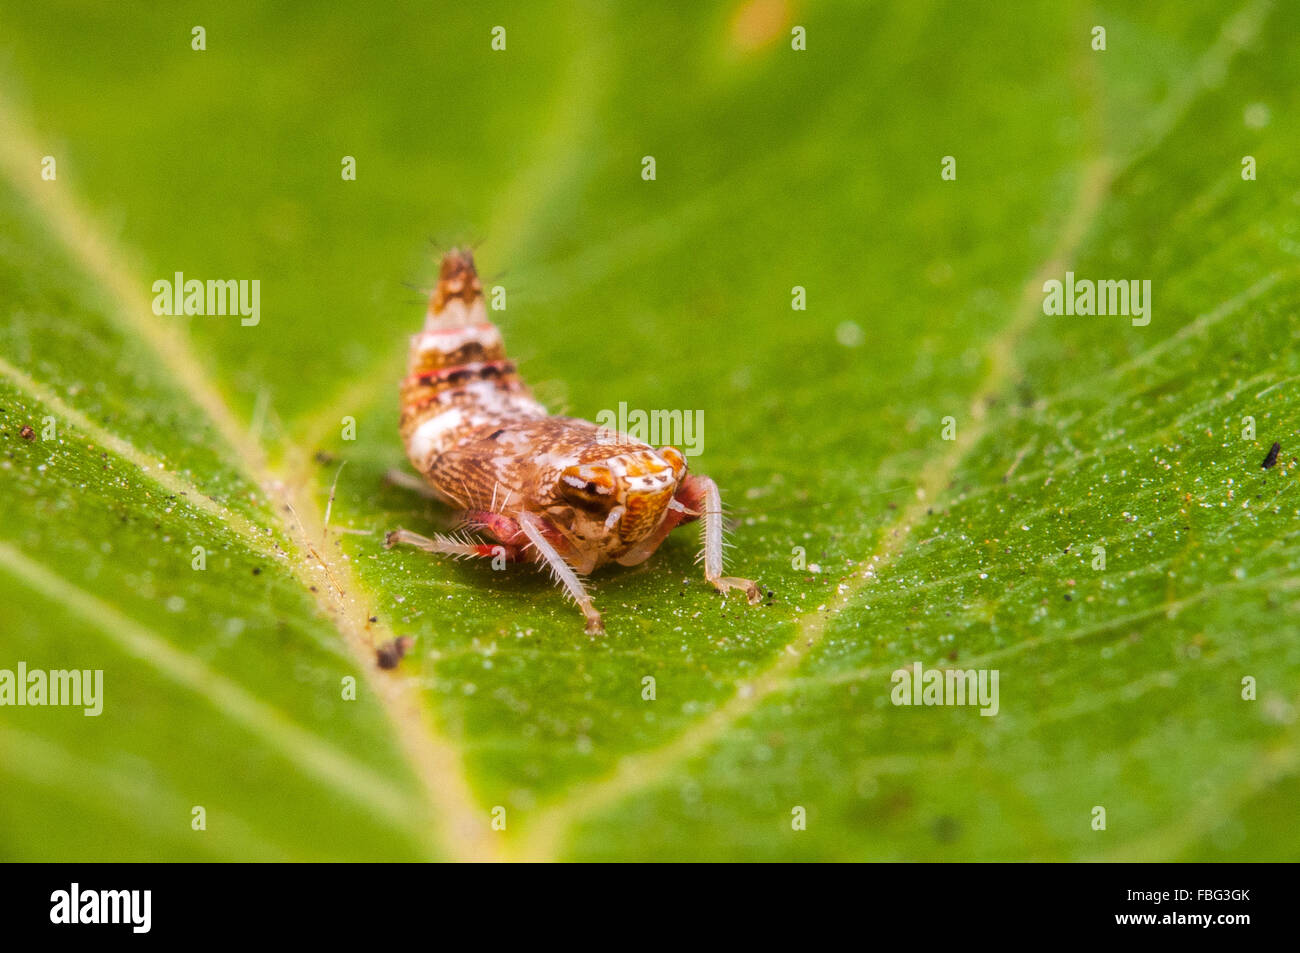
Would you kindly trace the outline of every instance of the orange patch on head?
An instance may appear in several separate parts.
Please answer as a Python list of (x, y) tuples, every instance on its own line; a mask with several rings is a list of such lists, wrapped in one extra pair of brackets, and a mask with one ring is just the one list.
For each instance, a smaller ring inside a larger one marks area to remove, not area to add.
[(617, 501), (615, 477), (608, 467), (600, 464), (582, 464), (567, 467), (561, 474), (558, 486), (561, 496), (571, 503), (589, 511), (608, 511)]
[(675, 477), (679, 482), (687, 470), (687, 463), (682, 453), (674, 447), (670, 446), (666, 446), (660, 448), (657, 452), (660, 458), (664, 460), (672, 469)]
[(633, 478), (651, 476), (660, 472), (664, 469), (663, 464), (651, 454), (644, 452), (639, 452), (634, 454), (630, 454), (622, 459), (625, 475), (629, 478)]

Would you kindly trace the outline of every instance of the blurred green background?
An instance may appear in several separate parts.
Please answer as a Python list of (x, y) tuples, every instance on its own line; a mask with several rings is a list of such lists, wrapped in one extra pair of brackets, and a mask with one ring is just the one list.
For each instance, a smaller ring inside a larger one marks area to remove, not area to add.
[[(1294, 4), (849, 3), (756, 0), (716, 4), (6, 4), (0, 22), (0, 667), (104, 669), (105, 710), (0, 707), (0, 859), (40, 859), (1295, 859), (1300, 645), (1296, 474), (1300, 223), (1297, 14)], [(441, 250), (471, 242), (487, 283), (508, 291), (497, 320), (524, 375), (552, 410), (586, 417), (627, 404), (704, 411), (704, 453), (690, 464), (718, 480), (735, 519), (733, 567), (772, 593), (763, 607), (721, 601), (701, 579), (688, 529), (643, 566), (594, 577), (609, 635), (595, 642), (544, 576), (382, 550), (385, 529), (445, 529), (445, 511), (383, 481), (405, 459), (396, 431), (397, 385)], [(890, 705), (891, 671), (913, 664), (1000, 670), (1000, 713)], [(1042, 281), (1065, 274), (1153, 282), (1153, 321), (1042, 315)], [(174, 274), (261, 281), (261, 321), (153, 315), (151, 284)], [(374, 667), (374, 646), (410, 634), (416, 647), (395, 673)], [(1276, 468), (1259, 466), (1273, 440), (1283, 446)]]

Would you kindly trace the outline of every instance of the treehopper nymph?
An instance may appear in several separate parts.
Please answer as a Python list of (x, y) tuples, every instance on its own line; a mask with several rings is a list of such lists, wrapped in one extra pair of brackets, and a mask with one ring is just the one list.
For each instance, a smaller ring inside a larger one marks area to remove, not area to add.
[(760, 591), (752, 581), (723, 574), (723, 514), (718, 486), (707, 476), (688, 473), (685, 456), (673, 446), (655, 447), (581, 419), (550, 415), (532, 396), (505, 355), (501, 334), (490, 320), (471, 253), (455, 249), (443, 257), (423, 330), (412, 339), (408, 374), (401, 387), (401, 432), (408, 458), (437, 498), (461, 512), (463, 533), (428, 537), (400, 528), (388, 533), (385, 546), (407, 544), (435, 553), (543, 564), (584, 614), (587, 633), (603, 633), (603, 623), (581, 578), (608, 561), (631, 567), (648, 559), (674, 528), (686, 523), (701, 522), (704, 577), (724, 595), (733, 588), (743, 592), (751, 605), (760, 602)]

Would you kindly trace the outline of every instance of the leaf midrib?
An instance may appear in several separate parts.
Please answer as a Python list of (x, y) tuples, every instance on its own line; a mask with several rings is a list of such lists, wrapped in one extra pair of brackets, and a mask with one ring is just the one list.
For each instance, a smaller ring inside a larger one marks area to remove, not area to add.
[[(122, 252), (115, 248), (63, 189), (41, 188), (27, 168), (29, 156), (41, 154), (12, 105), (0, 94), (0, 125), (9, 133), (0, 143), (0, 166), (9, 182), (38, 210), (54, 234), (114, 303), (110, 316), (148, 346), (179, 390), (197, 406), (232, 451), (237, 470), (269, 496), (271, 520), (291, 545), (285, 560), (291, 572), (337, 629), (391, 722), (402, 750), (431, 806), (431, 824), (440, 835), (430, 840), (420, 819), (407, 819), (426, 842), (431, 857), (443, 849), (458, 859), (495, 859), (500, 841), (491, 835), (484, 814), (472, 797), (458, 750), (438, 732), (412, 678), (381, 672), (374, 663), (375, 646), (396, 636), (383, 622), (373, 622), (360, 594), (364, 592), (348, 565), (326, 547), (316, 504), (308, 488), (291, 486), (268, 467), (262, 448), (250, 438), (217, 389), (208, 384), (205, 370), (186, 342), (171, 326), (142, 319), (153, 312)], [(261, 537), (245, 527), (239, 536), (248, 543)], [(20, 384), (26, 376), (14, 370), (5, 375)], [(201, 492), (193, 491), (186, 498), (206, 500)], [(161, 471), (155, 468), (145, 470), (156, 481)], [(128, 442), (117, 440), (123, 450), (132, 452)]]

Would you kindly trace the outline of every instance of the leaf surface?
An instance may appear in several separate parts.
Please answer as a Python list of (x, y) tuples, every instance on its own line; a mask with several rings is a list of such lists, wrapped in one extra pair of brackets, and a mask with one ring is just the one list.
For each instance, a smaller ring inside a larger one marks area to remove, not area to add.
[[(1205, 2), (1157, 11), (1054, 3), (974, 10), (935, 4), (821, 4), (768, 20), (762, 6), (463, 8), (212, 12), (200, 53), (179, 13), (87, 12), (53, 3), (4, 13), (0, 150), (0, 668), (104, 670), (104, 710), (6, 706), (0, 719), (0, 855), (7, 859), (1291, 859), (1296, 853), (1299, 554), (1296, 489), (1299, 266), (1296, 11), (1260, 1), (1231, 12)], [(690, 466), (717, 479), (734, 515), (732, 567), (772, 593), (761, 608), (721, 599), (702, 581), (689, 528), (642, 566), (594, 577), (609, 636), (594, 642), (543, 574), (382, 549), (386, 529), (445, 530), (448, 513), (384, 479), (405, 460), (396, 432), (397, 386), (438, 247), (475, 239), (486, 284), (507, 291), (497, 319), (524, 374), (551, 409), (589, 418), (620, 406), (703, 412), (703, 452)], [(1066, 275), (1151, 281), (1151, 320), (1043, 314), (1043, 284)], [(259, 279), (261, 318), (154, 315), (151, 286), (174, 276)], [(999, 708), (893, 705), (893, 672), (913, 666), (999, 672)], [(417, 641), (397, 672), (377, 669), (374, 648), (399, 634)], [(490, 28), (505, 23), (508, 50), (491, 51)], [(794, 24), (807, 27), (807, 51), (789, 48)], [(42, 156), (57, 157), (58, 179), (41, 180)], [(1107, 50), (1089, 46), (1096, 23), (1107, 26)]]

